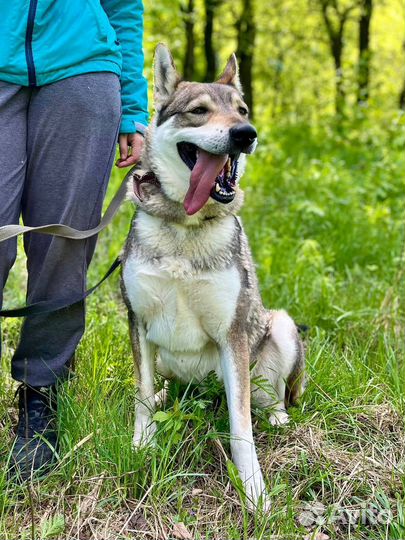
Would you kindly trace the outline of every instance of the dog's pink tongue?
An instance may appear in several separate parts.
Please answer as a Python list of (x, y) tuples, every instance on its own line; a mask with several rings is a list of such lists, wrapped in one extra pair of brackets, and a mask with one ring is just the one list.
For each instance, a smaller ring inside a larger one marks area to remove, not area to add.
[(216, 178), (224, 167), (228, 159), (228, 155), (217, 155), (209, 153), (199, 148), (197, 161), (192, 171), (190, 181), (190, 185), (184, 201), (184, 207), (188, 215), (193, 215), (202, 208), (209, 198), (211, 190), (215, 183)]

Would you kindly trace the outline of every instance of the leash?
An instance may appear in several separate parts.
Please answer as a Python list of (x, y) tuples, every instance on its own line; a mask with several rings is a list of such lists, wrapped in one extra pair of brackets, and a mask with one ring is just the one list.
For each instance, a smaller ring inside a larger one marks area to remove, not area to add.
[(126, 175), (120, 187), (116, 193), (97, 227), (86, 230), (79, 230), (63, 224), (52, 224), (34, 227), (18, 225), (8, 225), (0, 227), (0, 243), (28, 232), (38, 233), (52, 235), (77, 240), (81, 240), (86, 239), (95, 235), (107, 227), (115, 216), (122, 202), (125, 200), (127, 188), (127, 182), (133, 175), (134, 167)]
[(6, 318), (4, 317), (12, 318), (25, 317), (54, 312), (70, 307), (82, 301), (89, 296), (121, 265), (121, 261), (119, 257), (117, 257), (101, 280), (94, 286), (83, 293), (63, 299), (40, 301), (20, 308), (5, 310), (0, 310), (0, 318)]
[[(74, 240), (81, 240), (92, 237), (107, 227), (111, 222), (126, 197), (127, 187), (128, 180), (134, 176), (135, 165), (126, 175), (97, 227), (86, 230), (79, 230), (63, 224), (53, 224), (35, 227), (16, 225), (8, 225), (0, 227), (0, 243), (25, 233), (38, 233), (52, 235), (67, 238)], [(37, 315), (54, 312), (70, 307), (82, 301), (93, 293), (121, 264), (121, 260), (118, 256), (112, 264), (106, 273), (98, 283), (83, 293), (68, 298), (40, 301), (24, 307), (14, 309), (0, 310), (0, 318), (11, 317), (16, 318)]]

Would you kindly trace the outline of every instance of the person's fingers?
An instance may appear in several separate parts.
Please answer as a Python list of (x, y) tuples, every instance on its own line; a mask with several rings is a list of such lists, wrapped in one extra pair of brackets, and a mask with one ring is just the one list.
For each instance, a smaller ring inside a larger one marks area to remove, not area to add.
[(126, 160), (122, 161), (122, 160), (117, 163), (117, 165), (119, 168), (123, 168), (131, 166), (136, 164), (139, 161), (134, 156), (130, 155)]
[(144, 138), (141, 134), (137, 133), (136, 133), (131, 141), (132, 152), (131, 153), (137, 162), (138, 161), (140, 160), (144, 144)]
[[(127, 152), (125, 158), (121, 153), (121, 159), (117, 163), (117, 167), (122, 168), (132, 166), (136, 164), (140, 159), (144, 143), (144, 139), (142, 135), (138, 133), (125, 135), (126, 139), (127, 148)], [(131, 153), (128, 152), (128, 144), (131, 148)], [(121, 144), (120, 147), (121, 150)]]
[(125, 165), (121, 164), (127, 159), (128, 155), (128, 138), (127, 134), (123, 134), (119, 135), (119, 149), (120, 157), (115, 164), (119, 167), (124, 167)]

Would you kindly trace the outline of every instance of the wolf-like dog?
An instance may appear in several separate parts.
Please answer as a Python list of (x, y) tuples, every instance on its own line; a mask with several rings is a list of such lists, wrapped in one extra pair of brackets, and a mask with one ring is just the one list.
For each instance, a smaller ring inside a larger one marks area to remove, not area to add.
[[(243, 100), (236, 57), (232, 55), (221, 77), (214, 83), (185, 82), (180, 80), (168, 49), (161, 44), (156, 49), (154, 71), (155, 116), (147, 131), (141, 169), (134, 170), (129, 192), (139, 208), (129, 234), (123, 256), (122, 289), (129, 315), (130, 331), (135, 363), (137, 391), (133, 444), (137, 446), (149, 443), (156, 429), (153, 419), (156, 402), (154, 384), (155, 370), (166, 379), (175, 378), (186, 383), (201, 381), (212, 371), (224, 382), (229, 412), (232, 458), (244, 483), (249, 508), (255, 509), (260, 504), (267, 509), (269, 504), (253, 438), (251, 415), (251, 398), (255, 406), (272, 409), (270, 421), (275, 424), (288, 422), (286, 406), (296, 401), (303, 389), (304, 351), (295, 324), (286, 312), (268, 310), (263, 307), (248, 243), (238, 213), (244, 199), (238, 182), (244, 170), (245, 155), (254, 152), (258, 135), (248, 119), (248, 109)], [(260, 379), (261, 384), (253, 385), (251, 379)]]

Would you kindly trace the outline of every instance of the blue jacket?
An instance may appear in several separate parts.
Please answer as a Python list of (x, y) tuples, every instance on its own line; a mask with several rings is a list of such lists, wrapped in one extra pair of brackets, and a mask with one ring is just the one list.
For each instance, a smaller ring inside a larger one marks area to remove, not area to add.
[(24, 86), (41, 86), (69, 77), (85, 73), (106, 71), (115, 73), (121, 78), (122, 94), (122, 114), (121, 133), (132, 133), (142, 131), (148, 120), (147, 103), (147, 83), (143, 75), (144, 60), (142, 47), (143, 33), (143, 9), (142, 0), (0, 0), (0, 80)]

